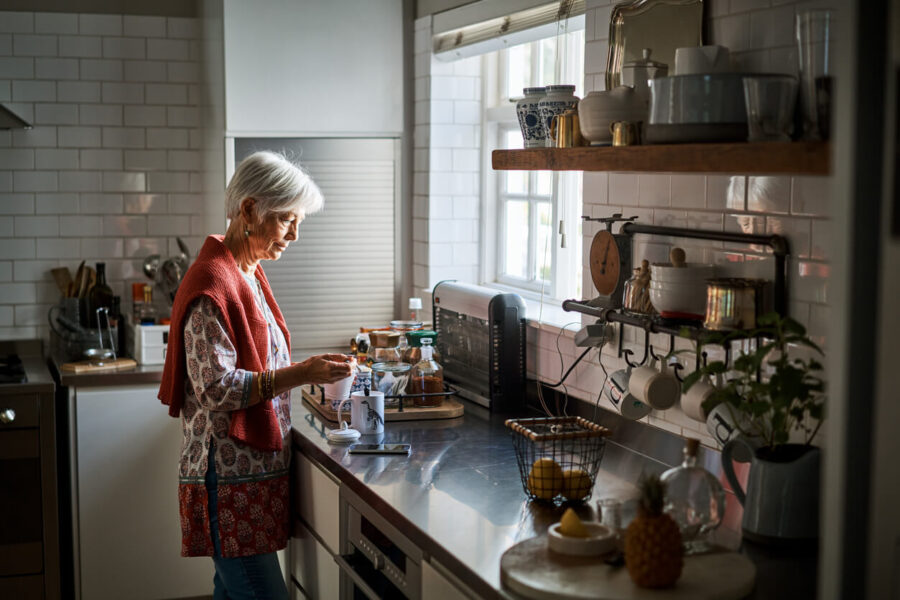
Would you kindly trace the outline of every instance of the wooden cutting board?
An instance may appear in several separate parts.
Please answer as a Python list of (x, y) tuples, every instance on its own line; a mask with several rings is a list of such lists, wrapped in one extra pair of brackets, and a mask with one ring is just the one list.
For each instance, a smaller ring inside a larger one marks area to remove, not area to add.
[(501, 557), (501, 581), (505, 587), (527, 598), (540, 600), (737, 600), (750, 594), (753, 590), (756, 570), (754, 565), (746, 556), (732, 552), (724, 552), (685, 557), (682, 575), (674, 587), (663, 590), (640, 589), (633, 583), (625, 567), (613, 567), (605, 563), (601, 557), (583, 557), (558, 554), (548, 549), (546, 534), (520, 542), (509, 549)]
[[(395, 407), (385, 408), (385, 422), (396, 421), (440, 419), (447, 419), (462, 416), (464, 412), (464, 408), (462, 404), (451, 396), (445, 398), (440, 407), (417, 407), (412, 405), (411, 399), (406, 401), (402, 413)], [(321, 387), (305, 385), (301, 387), (303, 398), (310, 407), (327, 420), (336, 423), (337, 419), (337, 411), (332, 410), (330, 402), (321, 403), (322, 397)], [(342, 411), (341, 419), (350, 423), (350, 407), (348, 402)]]
[(124, 370), (136, 367), (137, 364), (135, 360), (128, 358), (118, 358), (113, 361), (106, 361), (101, 365), (94, 364), (89, 361), (84, 361), (65, 363), (60, 366), (61, 370), (78, 374), (81, 373), (91, 373), (95, 372)]

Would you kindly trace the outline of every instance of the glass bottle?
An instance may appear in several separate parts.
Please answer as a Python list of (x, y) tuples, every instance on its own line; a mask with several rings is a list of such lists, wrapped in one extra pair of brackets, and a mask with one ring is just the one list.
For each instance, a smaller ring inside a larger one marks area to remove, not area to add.
[(705, 536), (720, 524), (723, 518), (725, 509), (725, 492), (720, 482), (707, 470), (697, 465), (698, 440), (689, 438), (685, 442), (683, 463), (679, 466), (665, 471), (661, 477), (661, 481), (666, 484), (666, 496), (664, 511), (678, 523), (687, 554), (694, 554), (702, 552), (710, 548)]
[(112, 309), (114, 293), (106, 281), (105, 263), (96, 263), (96, 275), (97, 277), (95, 285), (91, 288), (88, 296), (89, 300), (91, 327), (101, 327), (97, 320), (97, 309), (100, 308)]
[[(415, 364), (407, 389), (407, 395), (439, 393), (443, 391), (443, 369), (433, 358), (432, 340), (428, 337), (421, 340), (421, 361)], [(445, 398), (442, 394), (437, 396), (413, 396), (413, 402), (415, 406), (428, 407), (440, 406)]]
[(628, 279), (624, 285), (623, 298), (623, 310), (627, 313), (641, 315), (652, 314), (654, 310), (650, 300), (650, 292), (649, 287), (650, 279), (649, 262), (645, 259), (640, 267), (634, 268), (632, 277)]

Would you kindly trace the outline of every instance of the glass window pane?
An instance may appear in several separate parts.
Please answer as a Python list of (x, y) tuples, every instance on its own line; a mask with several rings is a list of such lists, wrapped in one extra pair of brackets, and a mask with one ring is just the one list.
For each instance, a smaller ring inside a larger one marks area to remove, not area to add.
[(537, 205), (537, 246), (536, 250), (537, 262), (536, 280), (551, 281), (552, 256), (553, 250), (550, 246), (550, 240), (552, 236), (552, 210), (550, 202), (539, 202)]
[(505, 193), (511, 195), (520, 194), (522, 195), (527, 194), (528, 176), (530, 174), (526, 171), (506, 171), (506, 186)]
[(531, 44), (521, 44), (508, 49), (507, 74), (507, 85), (506, 98), (512, 98), (524, 96), (523, 88), (528, 87), (531, 73)]
[(529, 203), (525, 201), (507, 201), (506, 209), (505, 274), (522, 278), (528, 278), (528, 241), (529, 219)]
[(524, 148), (522, 133), (520, 129), (510, 129), (506, 131), (504, 139), (505, 142), (504, 149), (520, 149)]
[(552, 182), (553, 172), (549, 171), (536, 171), (536, 188), (534, 192), (536, 195), (549, 196), (552, 194)]
[(538, 76), (541, 86), (550, 85), (560, 83), (557, 79), (556, 74), (556, 37), (543, 39), (538, 42), (540, 59), (538, 67)]

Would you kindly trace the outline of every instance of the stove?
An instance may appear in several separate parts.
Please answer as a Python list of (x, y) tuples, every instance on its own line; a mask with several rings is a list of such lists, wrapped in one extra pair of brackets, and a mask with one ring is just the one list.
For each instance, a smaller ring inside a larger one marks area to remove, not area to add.
[(19, 383), (24, 383), (28, 381), (23, 363), (18, 354), (8, 354), (4, 358), (0, 358), (0, 384)]

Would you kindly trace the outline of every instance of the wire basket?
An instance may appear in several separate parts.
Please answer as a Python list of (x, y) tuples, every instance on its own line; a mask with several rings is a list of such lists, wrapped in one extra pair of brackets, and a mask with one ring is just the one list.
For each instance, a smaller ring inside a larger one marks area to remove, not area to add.
[(536, 418), (510, 419), (505, 422), (511, 433), (523, 487), (528, 499), (546, 502), (582, 502), (590, 499), (596, 477), (605, 448), (606, 438), (611, 432), (606, 428), (580, 417)]

